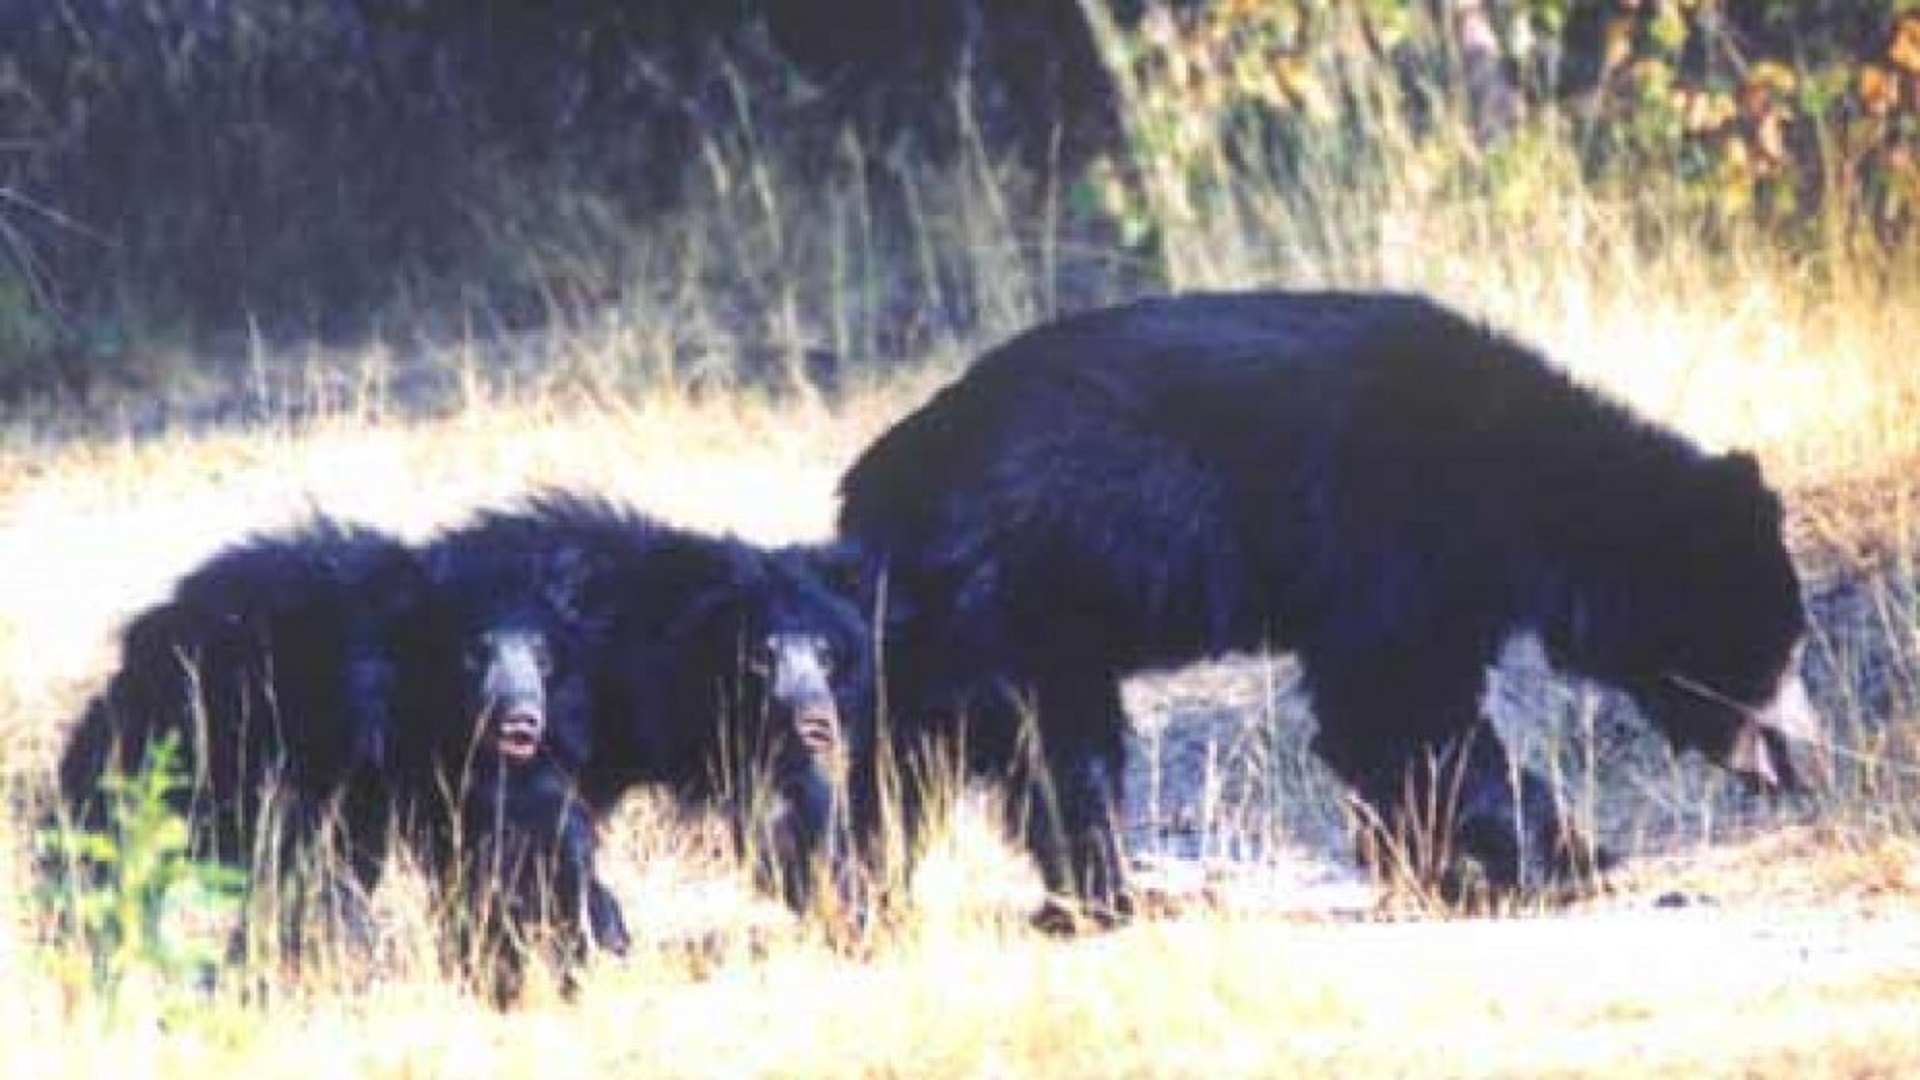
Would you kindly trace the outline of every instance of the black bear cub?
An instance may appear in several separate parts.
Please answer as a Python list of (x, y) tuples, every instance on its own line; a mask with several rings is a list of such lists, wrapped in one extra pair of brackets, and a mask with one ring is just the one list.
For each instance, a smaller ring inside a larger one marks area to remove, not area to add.
[(464, 532), (464, 542), (499, 552), (535, 552), (570, 582), (569, 635), (589, 673), (591, 723), (576, 754), (573, 734), (559, 733), (560, 752), (589, 811), (604, 815), (635, 785), (658, 785), (686, 803), (725, 811), (741, 849), (757, 854), (769, 885), (795, 909), (856, 904), (854, 863), (846, 844), (845, 763), (867, 745), (871, 723), (871, 647), (866, 621), (830, 578), (844, 562), (833, 548), (767, 548), (668, 526), (606, 500), (550, 492), (515, 510), (484, 513)]
[[(1122, 677), (1236, 650), (1292, 649), (1303, 664), (1318, 723), (1316, 751), (1390, 830), (1408, 827), (1420, 807), (1444, 804), (1451, 847), (1503, 887), (1571, 873), (1586, 853), (1561, 827), (1554, 795), (1540, 777), (1518, 772), (1478, 707), (1485, 670), (1510, 634), (1537, 632), (1556, 665), (1624, 689), (1677, 748), (1696, 748), (1765, 789), (1799, 785), (1785, 740), (1818, 735), (1795, 666), (1805, 626), (1796, 576), (1781, 537), (1781, 504), (1745, 454), (1712, 455), (1575, 383), (1528, 348), (1416, 295), (1264, 292), (1153, 299), (1059, 320), (1005, 342), (868, 447), (842, 478), (841, 534), (872, 553), (890, 599), (887, 676), (893, 726), (913, 744), (964, 741), (972, 768), (1023, 796), (1025, 840), (1059, 904), (1048, 913), (1105, 922), (1130, 908), (1114, 827), (1122, 800)], [(909, 832), (923, 811), (908, 801)]]
[(175, 793), (176, 808), (192, 822), (196, 853), (252, 872), (254, 888), (278, 888), (288, 931), (297, 924), (315, 871), (334, 864), (320, 849), (325, 837), (335, 835), (347, 874), (327, 881), (322, 895), (356, 934), (367, 930), (364, 900), (382, 871), (392, 806), (387, 768), (399, 717), (399, 664), (411, 619), (428, 589), (423, 571), (407, 546), (376, 530), (318, 518), (285, 534), (254, 537), (218, 553), (179, 582), (170, 598), (135, 617), (123, 631), (120, 667), (72, 731), (59, 765), (60, 795), (74, 825), (98, 832), (113, 826), (104, 778), (142, 769), (161, 740), (173, 739), (192, 782)]
[(579, 796), (577, 776), (592, 752), (593, 682), (600, 657), (594, 622), (587, 611), (580, 555), (550, 537), (506, 544), (482, 521), (445, 531), (425, 546), (420, 557), (431, 586), (400, 666), (407, 723), (397, 736), (393, 784), (409, 834), (419, 846), (453, 922), (451, 940), (460, 966), (491, 975), (493, 996), (510, 1000), (519, 990), (527, 960), (544, 945), (565, 980), (593, 947), (622, 954), (630, 943), (619, 904), (596, 876), (597, 815)]
[[(833, 547), (769, 549), (665, 526), (609, 502), (551, 493), (514, 512), (486, 512), (415, 550), (376, 530), (326, 520), (237, 544), (186, 575), (168, 600), (134, 618), (124, 633), (120, 668), (71, 733), (59, 768), (62, 805), (73, 823), (92, 832), (113, 827), (108, 775), (140, 770), (162, 738), (173, 737), (192, 776), (175, 801), (195, 827), (195, 853), (251, 871), (254, 884), (284, 893), (282, 940), (295, 944), (312, 885), (359, 936), (371, 935), (364, 901), (379, 882), (394, 834), (416, 849), (451, 928), (456, 961), (502, 1003), (518, 994), (529, 958), (547, 949), (565, 981), (593, 947), (622, 953), (630, 942), (620, 907), (595, 871), (599, 820), (635, 784), (660, 784), (689, 802), (726, 810), (742, 850), (757, 853), (766, 882), (795, 909), (859, 915), (844, 793), (847, 762), (865, 749), (871, 724), (871, 648), (865, 619), (829, 579), (850, 565)], [(330, 876), (326, 838), (337, 838), (347, 873)]]
[(281, 944), (299, 951), (309, 896), (317, 894), (355, 939), (372, 940), (366, 900), (380, 881), (395, 834), (416, 847), (467, 966), (503, 1001), (515, 992), (536, 930), (552, 928), (563, 945), (563, 974), (591, 943), (617, 951), (627, 944), (618, 906), (594, 876), (595, 822), (576, 795), (572, 771), (584, 760), (590, 720), (583, 645), (569, 624), (571, 576), (539, 561), (496, 558), (449, 536), (419, 552), (372, 528), (318, 518), (303, 527), (239, 542), (185, 575), (167, 600), (133, 618), (123, 633), (120, 667), (70, 734), (58, 771), (62, 803), (72, 825), (97, 833), (114, 827), (106, 778), (144, 768), (161, 739), (174, 739), (188, 777), (173, 802), (194, 828), (194, 854), (248, 871), (257, 909), (271, 888)]

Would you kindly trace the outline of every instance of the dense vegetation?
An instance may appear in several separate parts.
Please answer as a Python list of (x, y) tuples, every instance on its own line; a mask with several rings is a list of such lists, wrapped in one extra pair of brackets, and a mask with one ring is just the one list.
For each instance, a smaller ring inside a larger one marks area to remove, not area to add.
[[(266, 342), (398, 340), (551, 326), (619, 310), (669, 320), (680, 352), (745, 341), (867, 358), (907, 355), (956, 333), (1138, 289), (1200, 281), (1186, 244), (1246, 212), (1249, 174), (1285, 189), (1332, 173), (1379, 192), (1489, 191), (1526, 206), (1546, 183), (1623, 184), (1663, 225), (1707, 241), (1753, 226), (1806, 252), (1908, 247), (1920, 195), (1920, 5), (1907, 0), (1729, 3), (1712, 0), (1366, 0), (1088, 1), (732, 0), (691, 5), (662, 0), (261, 0), (249, 4), (176, 0), (0, 2), (0, 397), (153, 380)], [(1011, 261), (1030, 299), (1010, 303), (979, 271)], [(688, 313), (688, 290), (726, 301)]]

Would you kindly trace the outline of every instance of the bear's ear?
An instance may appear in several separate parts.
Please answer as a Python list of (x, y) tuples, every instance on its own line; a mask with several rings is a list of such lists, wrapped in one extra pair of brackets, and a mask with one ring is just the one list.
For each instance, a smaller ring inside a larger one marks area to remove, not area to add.
[(1764, 486), (1761, 470), (1758, 460), (1749, 452), (1736, 450), (1725, 454), (1719, 459), (1719, 463), (1725, 474), (1739, 483), (1754, 486)]
[(827, 543), (796, 545), (783, 549), (780, 553), (782, 557), (794, 560), (838, 594), (849, 599), (858, 599), (866, 593), (870, 577), (868, 557), (863, 546), (852, 540), (840, 540)]
[(853, 540), (843, 539), (825, 543), (790, 546), (778, 552), (782, 558), (796, 562), (835, 594), (854, 605), (868, 618), (872, 618), (877, 608), (884, 602), (887, 609), (888, 623), (897, 622), (908, 616), (909, 608), (899, 593), (889, 588), (884, 561), (870, 548)]
[(1757, 515), (1757, 519), (1776, 528), (1783, 514), (1779, 497), (1766, 485), (1759, 462), (1752, 454), (1744, 451), (1732, 451), (1713, 459), (1709, 474), (1711, 485), (1711, 506), (1725, 508), (1730, 514), (1736, 507), (1745, 507)]
[(544, 599), (569, 622), (581, 618), (583, 603), (595, 570), (594, 561), (586, 552), (569, 545), (551, 553), (543, 578)]

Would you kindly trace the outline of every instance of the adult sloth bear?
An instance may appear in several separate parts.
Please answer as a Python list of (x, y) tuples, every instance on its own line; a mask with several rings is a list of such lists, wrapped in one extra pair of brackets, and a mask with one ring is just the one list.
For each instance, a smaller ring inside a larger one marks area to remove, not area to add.
[[(823, 575), (840, 564), (831, 550), (799, 548), (772, 550), (666, 526), (613, 503), (564, 493), (547, 493), (518, 510), (484, 513), (460, 535), (470, 548), (545, 560), (555, 578), (570, 581), (568, 634), (587, 671), (592, 721), (584, 736), (559, 732), (555, 752), (578, 778), (579, 795), (593, 814), (605, 813), (634, 785), (661, 785), (685, 803), (724, 809), (742, 848), (759, 854), (776, 890), (798, 911), (820, 899), (852, 901), (852, 866), (844, 847), (842, 772), (847, 757), (865, 747), (871, 706), (871, 647), (864, 618)], [(822, 897), (817, 876), (824, 867), (835, 877), (835, 896)]]
[(301, 916), (305, 889), (330, 822), (335, 822), (348, 878), (331, 878), (325, 893), (354, 930), (365, 929), (361, 901), (377, 880), (384, 859), (391, 803), (386, 770), (390, 738), (397, 725), (401, 642), (428, 586), (410, 549), (379, 531), (317, 518), (284, 534), (252, 538), (217, 554), (178, 583), (170, 599), (135, 617), (123, 632), (120, 668), (75, 726), (58, 767), (62, 800), (75, 825), (97, 831), (112, 825), (102, 781), (110, 772), (137, 772), (160, 739), (173, 737), (194, 775), (175, 800), (194, 828), (196, 850), (214, 860), (253, 870), (254, 888), (284, 886), (282, 909), (290, 930)]
[(1794, 668), (1804, 623), (1795, 574), (1780, 537), (1781, 506), (1747, 455), (1713, 456), (1576, 385), (1526, 348), (1415, 295), (1268, 292), (1156, 299), (1060, 320), (1006, 342), (869, 447), (842, 479), (841, 532), (877, 555), (891, 600), (888, 669), (895, 729), (909, 744), (964, 738), (971, 767), (1026, 792), (1024, 836), (1050, 891), (1096, 922), (1123, 917), (1129, 908), (1114, 828), (1122, 793), (1122, 676), (1236, 650), (1293, 649), (1303, 664), (1319, 726), (1315, 750), (1391, 830), (1431, 806), (1447, 807), (1453, 851), (1476, 859), (1496, 886), (1569, 872), (1576, 857), (1541, 778), (1511, 771), (1505, 750), (1478, 710), (1485, 669), (1509, 634), (1536, 631), (1557, 666), (1624, 688), (1677, 748), (1695, 748), (1766, 789), (1797, 786), (1782, 736), (1814, 737), (1816, 723)]

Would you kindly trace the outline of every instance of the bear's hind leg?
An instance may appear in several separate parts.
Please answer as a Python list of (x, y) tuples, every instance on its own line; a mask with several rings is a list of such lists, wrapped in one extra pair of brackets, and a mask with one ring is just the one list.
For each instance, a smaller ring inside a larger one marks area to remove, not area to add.
[(1104, 677), (1057, 683), (1042, 689), (1037, 702), (1038, 715), (1026, 730), (1037, 734), (1015, 769), (1019, 830), (1041, 873), (1048, 896), (1047, 904), (1035, 917), (1035, 926), (1055, 934), (1109, 928), (1129, 920), (1133, 910), (1117, 833), (1122, 804), (1125, 718), (1115, 680)]

